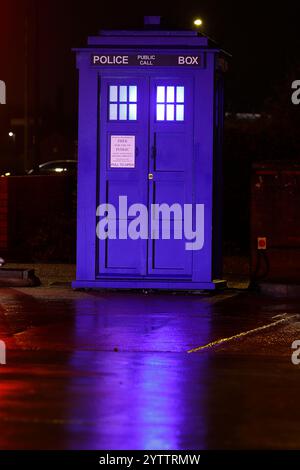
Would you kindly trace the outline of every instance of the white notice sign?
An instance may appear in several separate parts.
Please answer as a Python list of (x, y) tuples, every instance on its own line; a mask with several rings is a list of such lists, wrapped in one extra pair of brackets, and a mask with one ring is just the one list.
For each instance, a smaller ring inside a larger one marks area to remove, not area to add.
[(111, 135), (110, 158), (110, 167), (115, 168), (135, 168), (135, 136), (120, 136)]

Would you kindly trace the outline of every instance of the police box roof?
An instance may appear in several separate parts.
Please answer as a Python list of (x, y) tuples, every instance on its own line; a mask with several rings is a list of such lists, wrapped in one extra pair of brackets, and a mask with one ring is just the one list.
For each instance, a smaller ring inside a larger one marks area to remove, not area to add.
[(196, 30), (177, 30), (163, 27), (160, 23), (160, 17), (144, 17), (144, 28), (131, 30), (100, 30), (98, 35), (89, 37), (87, 43), (87, 47), (83, 48), (73, 49), (77, 51), (101, 47), (101, 48), (134, 49), (140, 48), (149, 49), (171, 49), (175, 48), (186, 49), (206, 49), (227, 55), (230, 55), (222, 50), (213, 40)]

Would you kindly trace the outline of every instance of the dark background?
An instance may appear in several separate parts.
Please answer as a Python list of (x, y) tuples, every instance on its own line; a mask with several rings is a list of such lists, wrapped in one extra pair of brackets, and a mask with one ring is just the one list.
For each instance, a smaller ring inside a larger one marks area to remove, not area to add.
[[(161, 15), (163, 26), (177, 28), (192, 28), (194, 18), (201, 17), (204, 22), (202, 31), (215, 40), (232, 55), (226, 79), (225, 109), (230, 115), (225, 119), (224, 148), (224, 237), (225, 253), (232, 254), (248, 253), (249, 249), (250, 191), (250, 175), (253, 162), (272, 160), (299, 161), (300, 151), (300, 106), (294, 106), (291, 101), (291, 85), (294, 80), (300, 80), (300, 15), (297, 1), (274, 2), (254, 0), (250, 2), (215, 0), (174, 2), (168, 1), (131, 3), (127, 2), (86, 0), (73, 1), (69, 0), (0, 0), (0, 79), (7, 83), (7, 106), (0, 106), (0, 174), (7, 171), (16, 174), (24, 174), (24, 131), (22, 126), (13, 127), (12, 119), (24, 117), (25, 39), (26, 15), (28, 19), (28, 43), (29, 115), (33, 123), (30, 132), (29, 165), (56, 159), (76, 158), (77, 120), (77, 73), (72, 48), (85, 45), (87, 36), (97, 34), (99, 29), (119, 29), (142, 28), (144, 15)], [(235, 113), (260, 113), (260, 119), (238, 119)], [(8, 138), (8, 130), (13, 130), (16, 136), (14, 140)]]
[(216, 0), (171, 2), (147, 2), (147, 7), (140, 1), (140, 6), (125, 2), (93, 0), (78, 1), (64, 0), (0, 0), (1, 9), (0, 48), (0, 77), (8, 83), (8, 105), (19, 109), (23, 103), (24, 47), (24, 19), (26, 4), (30, 12), (29, 50), (32, 60), (38, 58), (39, 68), (38, 74), (39, 80), (41, 107), (55, 112), (57, 108), (69, 117), (76, 112), (76, 72), (71, 48), (84, 45), (88, 35), (95, 35), (100, 28), (134, 28), (143, 26), (143, 16), (149, 14), (162, 15), (165, 25), (180, 28), (190, 28), (194, 18), (200, 16), (204, 22), (203, 30), (233, 55), (230, 71), (227, 99), (227, 110), (260, 112), (266, 99), (272, 97), (276, 85), (285, 78), (286, 74), (293, 72), (298, 61), (300, 51), (299, 16), (296, 1), (274, 2), (254, 0), (250, 2)]

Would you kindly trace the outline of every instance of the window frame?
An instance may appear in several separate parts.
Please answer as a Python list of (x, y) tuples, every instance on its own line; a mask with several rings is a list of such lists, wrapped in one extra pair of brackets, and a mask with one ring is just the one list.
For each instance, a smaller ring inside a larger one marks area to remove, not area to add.
[(155, 88), (155, 121), (158, 123), (185, 123), (185, 86), (180, 84), (157, 84)]
[[(124, 123), (137, 122), (138, 118), (138, 85), (134, 84), (120, 83), (111, 83), (108, 84), (107, 103), (107, 118), (108, 122), (113, 123)], [(116, 118), (111, 118), (112, 114), (111, 109), (112, 106), (115, 106), (115, 112)], [(116, 88), (116, 91), (112, 94), (112, 88)], [(123, 96), (120, 94), (124, 92), (124, 88), (126, 90)], [(130, 118), (132, 112), (133, 118)]]

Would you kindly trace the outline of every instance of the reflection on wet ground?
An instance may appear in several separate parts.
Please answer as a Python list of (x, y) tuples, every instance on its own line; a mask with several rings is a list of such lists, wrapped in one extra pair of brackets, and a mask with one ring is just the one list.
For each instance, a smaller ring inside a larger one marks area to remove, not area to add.
[(0, 338), (6, 341), (8, 349), (6, 366), (0, 366), (0, 449), (188, 449), (229, 448), (300, 448), (299, 426), (300, 418), (297, 402), (300, 379), (300, 367), (293, 366), (290, 359), (290, 347), (292, 339), (300, 339), (300, 328), (296, 317), (291, 321), (241, 340), (194, 354), (186, 354), (190, 349), (255, 328), (272, 323), (275, 315), (299, 313), (297, 300), (267, 299), (254, 294), (230, 292), (213, 296), (158, 294), (75, 292), (65, 288), (36, 288), (32, 289), (1, 289)]

